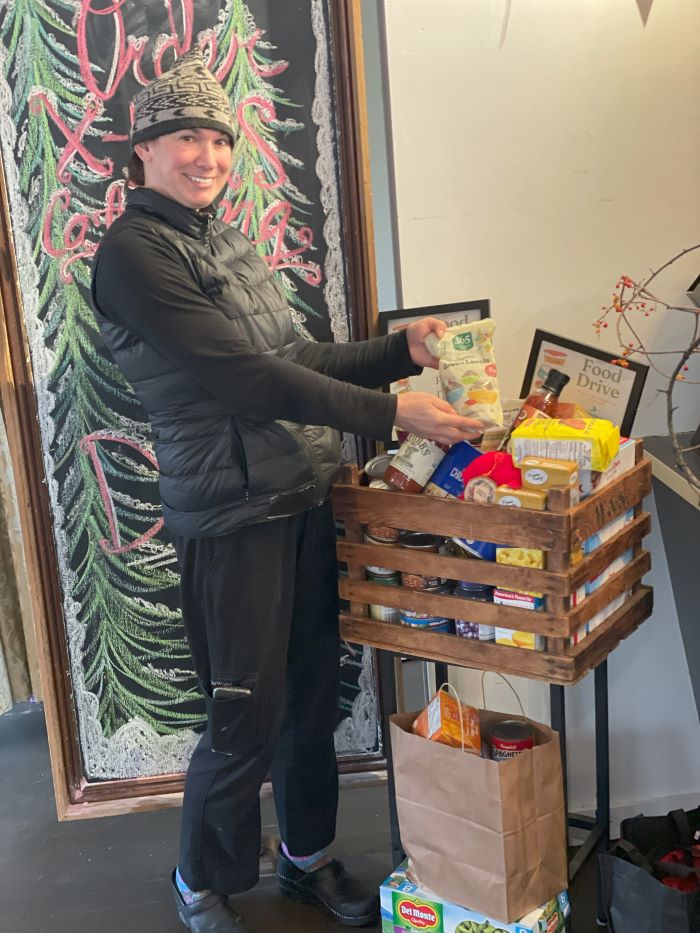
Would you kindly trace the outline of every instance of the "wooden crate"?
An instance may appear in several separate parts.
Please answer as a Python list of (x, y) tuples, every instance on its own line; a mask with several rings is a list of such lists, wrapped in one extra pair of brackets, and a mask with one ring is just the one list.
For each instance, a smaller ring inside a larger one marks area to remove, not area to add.
[[(604, 660), (620, 641), (637, 628), (653, 611), (653, 591), (640, 582), (650, 568), (650, 556), (640, 545), (650, 528), (650, 516), (642, 510), (642, 500), (651, 490), (651, 465), (643, 456), (641, 441), (637, 441), (637, 465), (576, 506), (570, 506), (568, 490), (550, 490), (547, 511), (479, 504), (368, 488), (368, 478), (355, 468), (349, 469), (333, 489), (334, 514), (345, 525), (345, 538), (337, 543), (338, 558), (347, 564), (348, 574), (340, 580), (340, 595), (350, 603), (350, 612), (341, 614), (341, 632), (347, 640), (418, 657), (473, 668), (499, 671), (560, 684), (573, 684)], [(547, 552), (544, 570), (424, 553), (364, 542), (365, 525), (370, 521), (410, 530), (489, 541), (504, 545), (537, 548)], [(364, 568), (372, 565), (451, 579), (465, 579), (517, 591), (542, 592), (546, 598), (543, 612), (479, 602), (367, 581)], [(455, 635), (426, 631), (397, 623), (376, 621), (369, 616), (368, 604), (435, 613), (450, 618), (463, 618), (467, 609), (470, 621), (546, 636), (545, 650), (539, 651), (471, 640)], [(572, 557), (592, 534), (631, 508), (635, 518), (590, 555), (572, 564)], [(574, 608), (570, 598), (584, 582), (596, 576), (628, 549), (633, 548), (633, 560)], [(632, 591), (622, 606), (574, 646), (569, 638), (616, 597), (628, 590)]]

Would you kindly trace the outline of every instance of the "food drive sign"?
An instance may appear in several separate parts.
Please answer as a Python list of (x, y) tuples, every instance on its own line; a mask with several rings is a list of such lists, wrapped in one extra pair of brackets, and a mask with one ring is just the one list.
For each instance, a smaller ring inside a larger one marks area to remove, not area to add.
[(442, 905), (424, 901), (407, 895), (394, 892), (394, 920), (399, 930), (407, 930), (434, 931), (434, 933), (442, 933)]
[(533, 382), (533, 388), (540, 386), (552, 367), (570, 376), (570, 382), (561, 393), (561, 401), (566, 402), (574, 401), (588, 411), (592, 417), (608, 419), (618, 426), (622, 423), (635, 380), (635, 373), (581, 352), (544, 341), (540, 344)]

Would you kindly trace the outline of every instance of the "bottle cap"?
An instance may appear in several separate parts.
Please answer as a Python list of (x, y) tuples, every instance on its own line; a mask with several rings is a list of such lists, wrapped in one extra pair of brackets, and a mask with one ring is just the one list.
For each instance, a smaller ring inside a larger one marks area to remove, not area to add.
[(544, 382), (544, 387), (552, 390), (558, 394), (560, 393), (570, 380), (570, 377), (566, 374), (551, 368)]

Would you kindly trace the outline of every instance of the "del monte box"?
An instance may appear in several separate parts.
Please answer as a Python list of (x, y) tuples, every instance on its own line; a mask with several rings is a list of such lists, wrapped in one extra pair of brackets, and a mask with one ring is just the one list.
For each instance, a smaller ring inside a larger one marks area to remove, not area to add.
[(424, 931), (428, 933), (564, 933), (566, 920), (570, 912), (568, 897), (565, 891), (540, 908), (536, 909), (520, 920), (510, 924), (504, 923), (440, 898), (433, 893), (416, 885), (407, 879), (405, 861), (386, 880), (380, 888), (382, 933), (405, 933), (409, 931)]

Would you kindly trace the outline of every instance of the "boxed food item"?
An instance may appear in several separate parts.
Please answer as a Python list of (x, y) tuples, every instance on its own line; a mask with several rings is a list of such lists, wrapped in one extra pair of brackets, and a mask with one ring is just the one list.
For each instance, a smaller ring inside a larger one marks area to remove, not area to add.
[(582, 499), (603, 488), (635, 465), (636, 453), (636, 441), (630, 437), (621, 440), (619, 449), (607, 469), (601, 472), (585, 469), (579, 471), (579, 492)]
[(380, 887), (382, 933), (404, 933), (408, 931), (428, 931), (432, 933), (564, 933), (566, 921), (571, 912), (567, 891), (563, 891), (542, 906), (532, 911), (515, 923), (506, 923), (441, 898), (432, 892), (413, 883), (408, 876), (406, 861), (396, 868)]
[(631, 594), (631, 590), (627, 590), (615, 598), (606, 606), (597, 613), (586, 623), (577, 630), (570, 638), (570, 644), (574, 646), (581, 642), (586, 636), (592, 632), (611, 615), (621, 607)]
[(481, 456), (481, 452), (466, 441), (461, 441), (451, 447), (433, 473), (424, 490), (425, 494), (441, 498), (458, 498), (462, 495), (464, 488), (463, 471), (475, 460)]
[(512, 591), (500, 588), (496, 588), (493, 592), (493, 602), (497, 604), (533, 610), (540, 610), (544, 608), (544, 600), (542, 594), (533, 593), (525, 591), (521, 592)]
[[(520, 547), (505, 547), (497, 546), (496, 551), (496, 563), (512, 566), (529, 567), (539, 569), (544, 569), (544, 552), (540, 549)], [(534, 594), (540, 596), (543, 594)]]
[(526, 489), (543, 490), (555, 487), (564, 487), (571, 489), (571, 504), (579, 502), (579, 476), (578, 465), (576, 461), (555, 460), (541, 457), (529, 456), (523, 458), (519, 464), (522, 477), (523, 485)]
[[(502, 399), (503, 423), (503, 427), (497, 427), (487, 428), (483, 434), (480, 446), (481, 452), (494, 451), (500, 449), (501, 444), (517, 416), (521, 410), (525, 400), (523, 399)], [(550, 417), (544, 413), (534, 410), (533, 417), (540, 417), (545, 418)]]
[(556, 460), (576, 460), (580, 469), (603, 471), (608, 468), (618, 451), (620, 441), (619, 428), (606, 419), (536, 419), (526, 421), (513, 432), (508, 446), (516, 466), (528, 455)]
[(478, 709), (461, 704), (461, 718), (460, 714), (460, 705), (457, 699), (444, 690), (438, 690), (429, 703), (413, 723), (412, 732), (425, 738), (481, 755), (480, 719)]
[(545, 637), (534, 633), (507, 629), (505, 628), (495, 627), (495, 640), (496, 644), (504, 645), (532, 650), (542, 651), (545, 647)]
[(556, 417), (560, 419), (587, 419), (592, 417), (588, 411), (577, 403), (573, 402), (565, 402), (559, 399), (557, 403), (556, 413)]
[(495, 503), (507, 506), (540, 510), (545, 510), (547, 502), (547, 494), (546, 490), (540, 489), (524, 489), (515, 490), (507, 486), (498, 486), (495, 492)]

